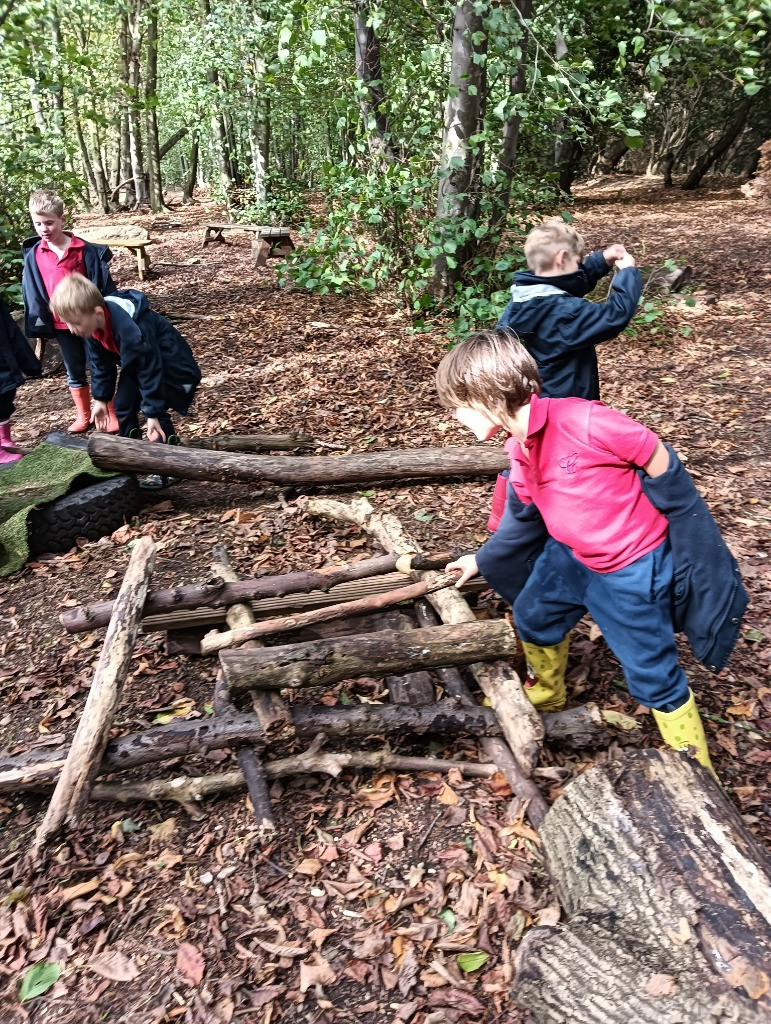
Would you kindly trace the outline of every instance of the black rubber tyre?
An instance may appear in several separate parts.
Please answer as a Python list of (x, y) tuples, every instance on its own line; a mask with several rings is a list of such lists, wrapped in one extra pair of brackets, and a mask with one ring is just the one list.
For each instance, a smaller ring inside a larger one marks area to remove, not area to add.
[(78, 537), (95, 540), (113, 532), (134, 516), (143, 505), (143, 496), (134, 475), (118, 475), (85, 487), (34, 510), (28, 517), (28, 530), (30, 554), (63, 552), (73, 547)]

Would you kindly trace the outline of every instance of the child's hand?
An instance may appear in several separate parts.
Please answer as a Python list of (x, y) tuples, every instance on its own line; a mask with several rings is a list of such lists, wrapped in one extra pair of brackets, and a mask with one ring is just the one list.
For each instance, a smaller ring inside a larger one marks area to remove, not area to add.
[(626, 251), (625, 246), (621, 243), (614, 243), (603, 251), (603, 256), (607, 264), (611, 266), (618, 260), (622, 258), (626, 255)]
[(159, 420), (154, 417), (147, 417), (147, 440), (150, 442), (166, 442), (166, 436), (161, 427)]
[(460, 575), (455, 585), (456, 588), (460, 588), (467, 580), (478, 574), (478, 568), (475, 555), (470, 553), (446, 565), (445, 572), (460, 571)]
[(99, 400), (94, 400), (92, 407), (92, 412), (94, 424), (98, 431), (106, 431), (109, 426), (110, 420), (109, 412), (107, 403)]
[(632, 268), (636, 266), (636, 262), (633, 256), (626, 251), (621, 258), (617, 259), (615, 263), (616, 269), (620, 270), (621, 269)]

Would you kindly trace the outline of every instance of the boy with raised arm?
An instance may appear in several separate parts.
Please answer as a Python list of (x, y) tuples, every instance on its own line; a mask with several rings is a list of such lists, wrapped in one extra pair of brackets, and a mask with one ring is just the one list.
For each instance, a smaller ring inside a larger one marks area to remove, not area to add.
[[(672, 613), (674, 565), (668, 520), (650, 501), (638, 471), (655, 485), (670, 479), (670, 495), (686, 475), (675, 454), (649, 428), (595, 401), (544, 398), (535, 361), (511, 331), (489, 331), (472, 335), (445, 356), (436, 372), (439, 400), (482, 442), (504, 429), (508, 436), (505, 446), (511, 462), (511, 484), (521, 504), (539, 510), (550, 536), (513, 603), (514, 620), (528, 661), (527, 695), (540, 710), (559, 710), (566, 702), (565, 676), (570, 631), (588, 610), (620, 663), (632, 697), (651, 709), (665, 743), (677, 749), (695, 747), (698, 760), (712, 771), (704, 730), (686, 677), (679, 664)], [(721, 669), (735, 641), (746, 602), (737, 567), (698, 493), (683, 500), (693, 502), (695, 537), (688, 525), (678, 527), (678, 571), (688, 558), (693, 589), (684, 627), (698, 656), (716, 660), (710, 668)], [(499, 581), (516, 537), (494, 535), (473, 555), (466, 555), (446, 567), (460, 570), (458, 586), (477, 573)], [(506, 586), (495, 585), (505, 598)]]

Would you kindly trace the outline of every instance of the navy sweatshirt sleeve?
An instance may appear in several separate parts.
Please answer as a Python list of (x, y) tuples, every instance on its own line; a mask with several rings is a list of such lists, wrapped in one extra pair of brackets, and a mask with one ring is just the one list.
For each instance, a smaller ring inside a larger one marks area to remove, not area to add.
[(550, 330), (555, 346), (564, 351), (594, 345), (615, 338), (627, 326), (634, 316), (643, 286), (641, 274), (636, 268), (626, 268), (619, 271), (614, 279), (612, 291), (605, 302), (597, 303), (577, 298), (555, 304), (555, 321)]
[(590, 290), (594, 288), (600, 279), (610, 272), (611, 268), (607, 263), (601, 249), (590, 254), (586, 259), (582, 261), (581, 266), (590, 284)]
[(481, 546), (476, 555), (477, 565), (481, 574), (494, 590), (505, 600), (513, 604), (527, 580), (548, 536), (541, 514), (534, 504), (525, 504), (517, 496), (513, 488), (509, 486), (506, 505), (498, 530)]
[(120, 350), (120, 362), (124, 369), (128, 369), (136, 376), (141, 396), (141, 411), (148, 417), (158, 417), (167, 410), (167, 401), (163, 365), (160, 351), (155, 339), (147, 337), (128, 312), (112, 301), (109, 305), (113, 334)]

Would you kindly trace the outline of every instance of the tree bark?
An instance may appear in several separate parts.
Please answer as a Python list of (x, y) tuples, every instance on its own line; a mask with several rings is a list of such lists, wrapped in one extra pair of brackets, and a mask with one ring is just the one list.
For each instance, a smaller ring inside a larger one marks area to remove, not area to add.
[(355, 41), (356, 75), (363, 89), (363, 96), (360, 102), (363, 125), (372, 155), (377, 158), (392, 159), (394, 155), (390, 139), (390, 129), (385, 108), (385, 98), (379, 39), (373, 27), (369, 22), (370, 8), (370, 0), (354, 0), (354, 31)]
[(535, 1024), (564, 1024), (567, 1020), (593, 1024), (731, 1022), (754, 1024), (769, 1020), (770, 1002), (768, 967), (771, 960), (771, 861), (719, 787), (694, 760), (670, 750), (644, 750), (592, 768), (569, 785), (547, 815), (540, 834), (567, 922), (530, 930), (518, 949), (514, 993), (517, 1006), (530, 1012)]
[(149, 180), (149, 201), (151, 209), (155, 212), (161, 212), (164, 208), (159, 133), (156, 109), (158, 101), (157, 89), (158, 41), (158, 0), (148, 0), (148, 24), (146, 54), (145, 96), (146, 106), (145, 116), (147, 147), (147, 164)]
[[(538, 714), (525, 694), (518, 676), (511, 666), (499, 661), (491, 665), (475, 664), (470, 669), (484, 693), (489, 698), (501, 721), (504, 734), (525, 776), (530, 775), (538, 758), (543, 738), (543, 726)], [(358, 525), (374, 536), (386, 550), (395, 553), (416, 551), (420, 548), (405, 532), (398, 518), (389, 514), (377, 514), (366, 498), (359, 498), (347, 504), (329, 499), (311, 499), (305, 505), (309, 513)], [(460, 592), (453, 587), (431, 596), (429, 601), (444, 622), (458, 623), (475, 621), (475, 616)]]
[(193, 450), (180, 446), (161, 445), (96, 433), (88, 439), (88, 454), (97, 467), (191, 479), (254, 483), (267, 481), (285, 486), (319, 484), (330, 486), (353, 484), (357, 485), (396, 480), (443, 479), (450, 477), (493, 477), (509, 463), (503, 450), (479, 446), (394, 450), (339, 457), (315, 456), (263, 456)]
[(129, 86), (132, 98), (128, 104), (129, 142), (132, 175), (134, 184), (135, 208), (148, 207), (148, 198), (144, 162), (144, 151), (141, 127), (141, 114), (136, 101), (141, 95), (141, 25), (143, 4), (144, 0), (132, 0), (133, 5), (128, 14), (128, 37), (129, 49), (128, 54)]
[(197, 131), (194, 135), (191, 145), (189, 159), (189, 169), (183, 190), (183, 203), (189, 203), (193, 202), (193, 194), (196, 184), (198, 169), (199, 147), (199, 141)]
[(473, 622), (415, 630), (410, 633), (389, 630), (300, 644), (275, 646), (258, 651), (227, 650), (220, 652), (220, 661), (231, 689), (258, 688), (293, 688), (331, 685), (339, 681), (365, 675), (381, 678), (388, 674), (441, 665), (464, 665), (513, 655), (516, 650), (515, 636), (510, 626), (502, 620), (483, 622)]
[(727, 126), (724, 132), (713, 142), (699, 159), (688, 174), (681, 187), (685, 191), (697, 189), (703, 178), (715, 162), (728, 150), (744, 127), (749, 112), (752, 106), (754, 97), (744, 96), (737, 109), (734, 118)]
[[(261, 597), (281, 597), (295, 593), (328, 592), (341, 583), (393, 572), (398, 559), (396, 555), (379, 555), (342, 567), (329, 567), (325, 570), (312, 570), (231, 582), (218, 577), (206, 583), (149, 592), (142, 613), (144, 617), (161, 614), (167, 611), (205, 606), (211, 608), (228, 607)], [(60, 615), (60, 622), (67, 631), (73, 633), (89, 631), (107, 624), (110, 619), (114, 605), (113, 601), (104, 601), (64, 610)], [(428, 569), (443, 568), (452, 557), (451, 552), (440, 552), (432, 554), (415, 556), (412, 563), (415, 567)]]
[[(449, 92), (445, 107), (442, 149), (438, 169), (439, 184), (436, 212), (436, 226), (438, 238), (452, 245), (451, 235), (462, 220), (475, 217), (477, 204), (474, 180), (478, 157), (471, 140), (480, 126), (482, 97), (485, 89), (485, 63), (478, 58), (487, 53), (487, 41), (481, 9), (471, 0), (461, 0), (456, 7), (452, 38), (452, 57)], [(455, 248), (449, 252), (444, 248), (433, 260), (432, 292), (439, 299), (449, 294), (460, 274), (466, 254)]]
[(139, 627), (139, 621), (156, 555), (156, 547), (151, 538), (140, 538), (134, 549), (116, 603), (86, 703), (63, 769), (45, 816), (36, 833), (32, 848), (32, 859), (37, 858), (50, 838), (66, 823), (72, 827), (76, 826), (89, 797), (89, 789), (99, 770), (113, 720), (119, 704), (125, 679), (128, 673), (134, 644)]
[(250, 625), (224, 632), (212, 632), (201, 640), (201, 654), (214, 653), (260, 637), (290, 632), (310, 624), (369, 612), (421, 597), (430, 592), (454, 585), (457, 577), (453, 574), (430, 574), (427, 578), (387, 593), (374, 595), (351, 602), (345, 602), (305, 612), (255, 623), (253, 619)]

